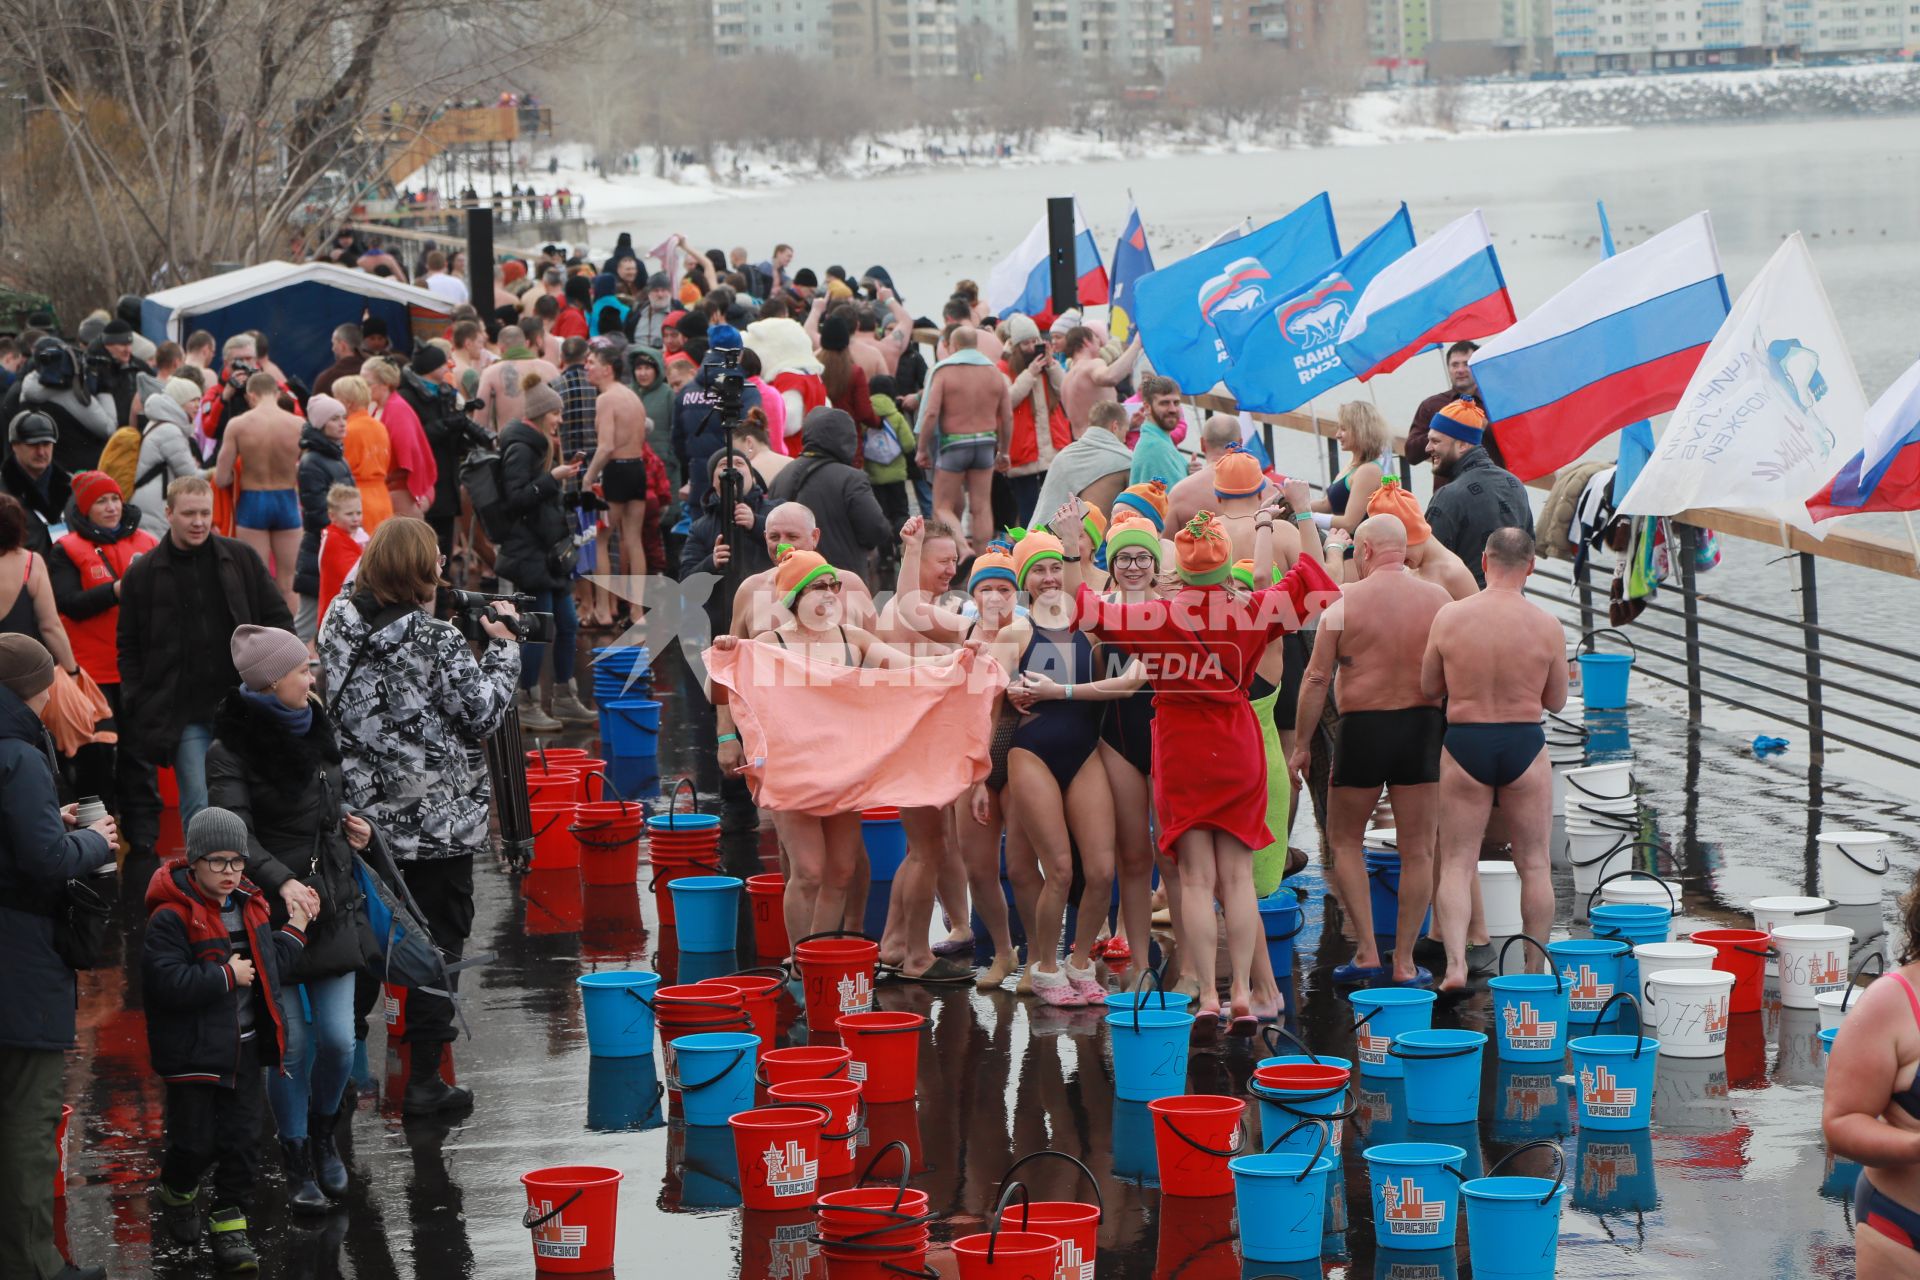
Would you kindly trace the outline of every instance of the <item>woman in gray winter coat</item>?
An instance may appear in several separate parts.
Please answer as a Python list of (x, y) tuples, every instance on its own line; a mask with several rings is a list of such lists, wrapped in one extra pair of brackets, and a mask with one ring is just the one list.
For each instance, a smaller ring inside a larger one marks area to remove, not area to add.
[(143, 376), (139, 381), (142, 414), (145, 418), (131, 504), (139, 510), (141, 527), (159, 539), (168, 537), (165, 494), (172, 480), (182, 476), (203, 474), (203, 467), (191, 441), (193, 426), (186, 410), (155, 377)]

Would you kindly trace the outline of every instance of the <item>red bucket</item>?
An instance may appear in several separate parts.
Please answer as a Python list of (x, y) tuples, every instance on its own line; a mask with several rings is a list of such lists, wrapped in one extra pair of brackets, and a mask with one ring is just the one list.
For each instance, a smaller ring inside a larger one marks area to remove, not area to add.
[(607, 886), (636, 884), (639, 851), (638, 838), (645, 814), (642, 806), (619, 802), (578, 804), (571, 831), (579, 849), (582, 882), (588, 885)]
[[(1023, 1231), (1029, 1230), (1057, 1237), (1060, 1242), (1056, 1276), (1075, 1279), (1090, 1274), (1097, 1254), (1099, 1229), (1105, 1215), (1098, 1180), (1084, 1162), (1063, 1152), (1039, 1149), (1016, 1160), (1001, 1180), (997, 1202), (1006, 1205), (1001, 1221)], [(1074, 1166), (1092, 1190), (1096, 1203), (1068, 1201), (1037, 1201), (1019, 1204), (1018, 1211), (1006, 1201), (1010, 1186), (1025, 1186), (1013, 1182), (1013, 1175), (1025, 1164), (1042, 1159), (1059, 1159)]]
[(1255, 1068), (1253, 1080), (1265, 1088), (1315, 1092), (1339, 1090), (1350, 1082), (1352, 1072), (1348, 1068), (1316, 1063), (1301, 1064), (1282, 1064)]
[(816, 1234), (816, 1224), (810, 1211), (796, 1210), (772, 1214), (745, 1212), (741, 1216), (739, 1280), (806, 1280), (820, 1275), (825, 1265), (820, 1262), (821, 1246)]
[(534, 837), (534, 852), (530, 871), (575, 870), (579, 867), (578, 846), (570, 830), (574, 818), (575, 802), (569, 801), (543, 801), (529, 805)]
[(765, 1087), (800, 1080), (847, 1079), (851, 1054), (845, 1047), (807, 1045), (775, 1049), (762, 1054), (756, 1070), (756, 1079)]
[(705, 980), (710, 984), (728, 986), (741, 992), (752, 1030), (763, 1041), (763, 1053), (773, 1051), (778, 1031), (778, 997), (786, 981), (779, 972), (745, 971), (740, 973)]
[(996, 1230), (957, 1238), (952, 1244), (960, 1280), (1048, 1280), (1055, 1275), (1060, 1242), (1057, 1237), (1035, 1231)]
[(743, 1204), (747, 1210), (774, 1211), (813, 1206), (817, 1199), (823, 1133), (829, 1120), (828, 1109), (820, 1104), (806, 1104), (752, 1109), (729, 1117), (740, 1175)]
[(867, 1102), (879, 1104), (913, 1101), (916, 1096), (917, 1066), (921, 1036), (931, 1024), (930, 1019), (919, 1013), (875, 1012), (843, 1013), (838, 1020), (837, 1031), (852, 1056), (848, 1078), (861, 1082)]
[(648, 884), (654, 895), (657, 917), (662, 928), (674, 927), (676, 919), (670, 885), (674, 880), (691, 876), (723, 874), (717, 859), (717, 850), (699, 857), (671, 853), (663, 854), (656, 848), (651, 853), (653, 872)]
[(669, 1079), (674, 1077), (674, 1055), (670, 1042), (679, 1036), (708, 1032), (749, 1030), (750, 1022), (741, 992), (735, 988), (702, 982), (662, 986), (655, 991), (653, 1001), (656, 1023), (663, 1049), (663, 1072)]
[(64, 1197), (68, 1178), (68, 1135), (70, 1122), (75, 1108), (63, 1104), (60, 1119), (56, 1133), (58, 1160), (54, 1185), (55, 1198)]
[(525, 751), (526, 766), (529, 771), (551, 771), (555, 769), (579, 769), (579, 762), (591, 758), (591, 753), (583, 748), (550, 747), (543, 749)]
[(827, 1106), (832, 1113), (822, 1134), (821, 1177), (830, 1180), (850, 1175), (865, 1111), (859, 1084), (849, 1079), (814, 1079), (788, 1081), (768, 1086), (767, 1095), (772, 1104), (811, 1102)]
[(1153, 1117), (1153, 1132), (1163, 1195), (1182, 1197), (1210, 1197), (1233, 1193), (1233, 1181), (1227, 1160), (1244, 1153), (1238, 1130), (1246, 1105), (1241, 1099), (1215, 1095), (1182, 1095), (1150, 1101), (1146, 1106)]
[(932, 1274), (926, 1270), (926, 1248), (888, 1253), (857, 1253), (848, 1251), (848, 1247), (823, 1244), (820, 1251), (826, 1260), (826, 1280), (901, 1280), (902, 1276), (921, 1276)]
[(840, 1015), (870, 1011), (872, 1007), (874, 977), (879, 951), (878, 943), (856, 934), (830, 934), (801, 939), (793, 950), (802, 978), (809, 1029), (821, 1031), (836, 1031)]
[(1771, 934), (1759, 930), (1716, 929), (1695, 931), (1689, 941), (1715, 947), (1714, 969), (1735, 974), (1729, 1012), (1733, 1014), (1758, 1012), (1761, 1007), (1765, 963), (1771, 946)]
[(746, 884), (752, 908), (756, 954), (762, 957), (782, 958), (788, 956), (791, 950), (785, 925), (783, 909), (785, 884), (783, 876), (777, 873), (748, 876)]
[(529, 803), (577, 803), (580, 793), (580, 776), (577, 770), (562, 767), (549, 770), (531, 768), (526, 772)]
[(608, 1270), (613, 1265), (619, 1186), (623, 1176), (619, 1170), (595, 1166), (564, 1166), (540, 1169), (521, 1176), (529, 1204), (523, 1222), (530, 1230), (537, 1271), (576, 1274)]

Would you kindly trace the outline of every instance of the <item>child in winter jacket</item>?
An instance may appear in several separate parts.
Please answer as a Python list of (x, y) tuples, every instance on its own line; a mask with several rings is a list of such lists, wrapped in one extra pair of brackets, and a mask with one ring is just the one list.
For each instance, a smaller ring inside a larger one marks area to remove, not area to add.
[(358, 489), (350, 485), (331, 486), (327, 496), (329, 521), (323, 532), (320, 553), (320, 587), (317, 618), (323, 620), (346, 578), (360, 558), (367, 536), (363, 530), (363, 505)]
[[(907, 493), (908, 472), (906, 460), (916, 452), (916, 438), (911, 422), (896, 401), (897, 385), (893, 378), (883, 375), (870, 380), (870, 397), (873, 409), (883, 426), (867, 429), (864, 453), (864, 466), (879, 504), (896, 531), (909, 517)], [(889, 433), (897, 443), (897, 448), (887, 448), (882, 433)], [(883, 462), (876, 461), (876, 455), (891, 458)]]
[(186, 832), (187, 862), (159, 866), (147, 888), (148, 923), (142, 961), (149, 1048), (153, 1068), (165, 1083), (166, 1150), (155, 1195), (168, 1233), (178, 1244), (191, 1245), (200, 1238), (199, 1189), (207, 1170), (214, 1170), (209, 1246), (220, 1271), (256, 1271), (259, 1259), (247, 1240), (247, 1207), (255, 1181), (257, 1148), (265, 1100), (262, 1068), (279, 1065), (284, 1039), (276, 997), (281, 976), (302, 953), (308, 913), (299, 899), (289, 903), (289, 926), (275, 932), (269, 925), (269, 907), (257, 887), (244, 878), (249, 840), (245, 823), (229, 810), (210, 806), (194, 816)]

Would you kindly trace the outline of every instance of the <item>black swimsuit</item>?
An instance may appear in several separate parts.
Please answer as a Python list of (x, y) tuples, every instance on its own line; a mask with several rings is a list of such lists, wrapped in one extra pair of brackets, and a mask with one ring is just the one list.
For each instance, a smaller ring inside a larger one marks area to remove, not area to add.
[[(839, 631), (844, 651), (847, 657), (846, 665), (850, 667), (859, 667), (861, 663), (855, 654), (846, 635), (844, 624), (836, 624)], [(774, 639), (783, 649), (788, 647), (783, 637), (777, 630), (771, 633)]]
[[(1062, 699), (1035, 703), (1014, 728), (1010, 747), (1028, 751), (1046, 764), (1064, 794), (1100, 742), (1102, 705), (1097, 702)], [(1079, 630), (1049, 631), (1035, 624), (1020, 661), (1020, 673), (1036, 672), (1065, 685), (1086, 685), (1096, 679), (1094, 647), (1090, 638)]]
[(1511, 785), (1526, 772), (1545, 745), (1544, 731), (1539, 721), (1505, 723), (1456, 723), (1447, 726), (1444, 739), (1445, 751), (1472, 777), (1483, 785), (1496, 789)]
[[(1154, 719), (1153, 690), (1150, 684), (1125, 697), (1108, 702), (1102, 720), (1100, 737), (1145, 777), (1151, 774), (1151, 744)], [(1131, 662), (1130, 656), (1117, 649), (1110, 649), (1106, 661), (1106, 678), (1117, 678), (1124, 675)]]

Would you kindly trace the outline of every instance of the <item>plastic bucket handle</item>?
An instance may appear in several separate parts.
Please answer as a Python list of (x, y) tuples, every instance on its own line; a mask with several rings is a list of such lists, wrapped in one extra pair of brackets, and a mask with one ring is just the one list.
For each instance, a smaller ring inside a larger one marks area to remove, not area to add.
[[(999, 1196), (1003, 1197), (1014, 1173), (1018, 1168), (1032, 1160), (1048, 1157), (1066, 1160), (1077, 1168), (1094, 1191), (1098, 1213), (1097, 1222), (1104, 1222), (1104, 1199), (1096, 1177), (1082, 1161), (1064, 1152), (1042, 1149), (1029, 1153), (1017, 1159), (1008, 1169), (1001, 1182)], [(1023, 1216), (1022, 1230), (1026, 1229)]]
[(1279, 1056), (1278, 1051), (1280, 1047), (1276, 1042), (1278, 1037), (1283, 1037), (1304, 1056), (1317, 1063), (1322, 1060), (1306, 1044), (1295, 1035), (1277, 1023), (1273, 1023), (1263, 1027), (1262, 1036), (1266, 1041), (1270, 1056)]
[(1390, 1055), (1406, 1059), (1434, 1060), (1466, 1056), (1480, 1052), (1484, 1049), (1484, 1043), (1477, 1043), (1452, 1049), (1435, 1052), (1404, 1052), (1397, 1042), (1390, 1045), (1386, 1051)]
[(1483, 1177), (1491, 1178), (1512, 1159), (1530, 1149), (1544, 1147), (1550, 1148), (1555, 1152), (1556, 1170), (1553, 1187), (1536, 1203), (1544, 1207), (1557, 1195), (1564, 1184), (1565, 1164), (1564, 1150), (1558, 1143), (1548, 1139), (1535, 1139), (1515, 1148), (1489, 1168)]
[(1890, 859), (1887, 855), (1883, 854), (1880, 860), (1880, 865), (1875, 867), (1861, 861), (1850, 853), (1842, 842), (1835, 841), (1833, 847), (1844, 857), (1862, 870), (1877, 876), (1887, 875), (1890, 870)]
[(1331, 1113), (1310, 1113), (1296, 1109), (1299, 1103), (1323, 1101), (1351, 1088), (1346, 1083), (1334, 1089), (1309, 1093), (1301, 1091), (1294, 1097), (1280, 1097), (1273, 1089), (1256, 1081), (1249, 1083), (1249, 1091), (1264, 1102), (1297, 1119), (1322, 1119), (1330, 1121), (1352, 1120), (1359, 1112), (1360, 1102), (1357, 1095), (1345, 1110)]
[(522, 1219), (522, 1225), (530, 1230), (534, 1230), (560, 1216), (569, 1207), (581, 1198), (587, 1188), (582, 1186), (575, 1189), (572, 1195), (556, 1207), (543, 1214), (536, 1214), (536, 1206), (529, 1205)]
[(1267, 937), (1265, 940), (1270, 943), (1290, 940), (1300, 934), (1304, 929), (1306, 924), (1305, 913), (1295, 901), (1292, 913), (1296, 918), (1294, 925), (1291, 931)]
[(1246, 1153), (1246, 1136), (1244, 1130), (1244, 1110), (1235, 1122), (1235, 1141), (1232, 1148), (1224, 1150), (1212, 1148), (1193, 1139), (1175, 1126), (1168, 1115), (1162, 1113), (1158, 1119), (1172, 1134), (1191, 1147), (1205, 1154), (1224, 1159), (1230, 1159)]
[[(824, 1075), (816, 1078), (821, 1079), (832, 1079), (840, 1076), (849, 1069), (851, 1059), (842, 1061)], [(762, 1058), (756, 1067), (755, 1074), (756, 1084), (762, 1087), (768, 1087), (770, 1083), (766, 1075), (766, 1062)]]
[[(1601, 830), (1611, 831), (1625, 835), (1631, 835), (1639, 830), (1638, 820), (1628, 815), (1605, 812), (1589, 812), (1584, 819)], [(1621, 845), (1617, 843), (1604, 857), (1619, 851)], [(1574, 865), (1592, 865), (1592, 860)]]
[(1607, 883), (1622, 878), (1644, 877), (1653, 879), (1662, 886), (1670, 901), (1670, 912), (1678, 915), (1678, 904), (1671, 885), (1660, 878), (1657, 874), (1636, 868), (1629, 868), (1603, 877), (1588, 897), (1587, 907), (1589, 915), (1595, 899), (1602, 891)]
[(1596, 637), (1602, 635), (1611, 635), (1623, 641), (1633, 656), (1637, 659), (1637, 647), (1630, 636), (1620, 630), (1610, 627), (1593, 629), (1584, 633), (1578, 637), (1575, 643), (1577, 647), (1586, 643)]
[(1023, 1225), (1030, 1207), (1030, 1194), (1024, 1184), (1016, 1182), (1007, 1186), (1000, 1196), (992, 1213), (989, 1229), (989, 1241), (986, 1257), (987, 1264), (992, 1263), (1008, 1200), (1016, 1190), (1022, 1198)]
[[(1629, 840), (1622, 838), (1610, 848), (1588, 860), (1570, 859), (1571, 865), (1578, 867), (1590, 866), (1606, 861), (1623, 850), (1631, 851), (1643, 848), (1653, 849), (1657, 852), (1662, 851), (1662, 847), (1658, 842), (1649, 840)], [(1623, 829), (1623, 836), (1638, 828), (1636, 823), (1632, 826)], [(1609, 825), (1603, 822), (1598, 824), (1604, 826)]]
[[(691, 870), (703, 871), (717, 876), (724, 872), (717, 862), (707, 862), (696, 859), (686, 863), (660, 864), (656, 869), (648, 884), (649, 891), (657, 891), (662, 877), (671, 874), (677, 878), (684, 872)], [(586, 842), (597, 847), (619, 847), (628, 842), (623, 841), (615, 845), (602, 846), (595, 842)], [(577, 826), (569, 829), (576, 832), (583, 829)]]
[(1564, 728), (1577, 733), (1583, 742), (1590, 736), (1590, 732), (1585, 725), (1574, 721), (1557, 713), (1550, 711), (1546, 713), (1547, 718)]
[[(1618, 801), (1623, 798), (1606, 795), (1587, 789), (1576, 779), (1569, 775), (1565, 779), (1566, 783), (1575, 790), (1588, 797), (1598, 799)], [(1627, 798), (1632, 798), (1632, 792), (1629, 788), (1629, 794)], [(1629, 781), (1631, 782), (1633, 776), (1629, 772)]]
[(1642, 1054), (1646, 1040), (1644, 1033), (1644, 1019), (1640, 1001), (1627, 991), (1617, 991), (1602, 1006), (1590, 1024), (1596, 1028), (1607, 1019), (1608, 1012), (1615, 1003), (1623, 1000), (1632, 1005), (1636, 1022), (1636, 1045), (1632, 1056), (1637, 1060)]
[(590, 778), (597, 778), (601, 781), (603, 789), (602, 798), (609, 792), (613, 794), (617, 802), (621, 804), (624, 812), (625, 808), (629, 807), (634, 803), (626, 799), (620, 790), (605, 773), (597, 771), (589, 772), (586, 776)]
[[(1144, 983), (1151, 979), (1154, 991), (1159, 995), (1159, 1007), (1163, 1012), (1166, 1008), (1166, 995), (1161, 979), (1161, 970), (1145, 967), (1129, 991), (1137, 995)], [(1136, 1005), (1146, 1003), (1142, 998)]]
[[(677, 1078), (670, 1074), (668, 1087), (680, 1092), (696, 1092), (709, 1087), (728, 1076), (746, 1054), (746, 1049), (735, 1050), (733, 1058), (726, 1067), (707, 1080), (691, 1084), (686, 1083), (683, 1077)], [(676, 1075), (678, 1064), (676, 1058)], [(796, 1102), (791, 1105), (802, 1105)], [(840, 1135), (844, 1138), (851, 1135)]]
[[(1869, 965), (1877, 965), (1880, 972), (1885, 973), (1885, 951), (1877, 950), (1861, 963), (1859, 971), (1853, 977), (1864, 976)], [(1840, 1006), (1842, 1014), (1846, 1013), (1852, 996), (1860, 989), (1860, 984), (1850, 979)]]
[(1318, 1163), (1324, 1154), (1332, 1129), (1325, 1119), (1318, 1117), (1309, 1117), (1298, 1120), (1295, 1124), (1272, 1140), (1265, 1149), (1265, 1153), (1271, 1153), (1296, 1132), (1305, 1127), (1314, 1126), (1319, 1130), (1319, 1141), (1313, 1156), (1294, 1179), (1296, 1183), (1301, 1183)]
[(1519, 934), (1511, 937), (1503, 944), (1496, 957), (1496, 969), (1503, 968), (1505, 955), (1514, 943), (1523, 941), (1531, 945), (1547, 958), (1550, 970), (1556, 982), (1556, 995), (1564, 994), (1564, 980), (1546, 947), (1529, 935)]
[(906, 1192), (913, 1159), (911, 1150), (904, 1141), (896, 1139), (879, 1148), (873, 1155), (854, 1183), (855, 1187), (864, 1186), (880, 1161), (888, 1152), (897, 1148), (901, 1156), (901, 1171), (896, 1181), (896, 1196), (892, 1208), (897, 1212)]

